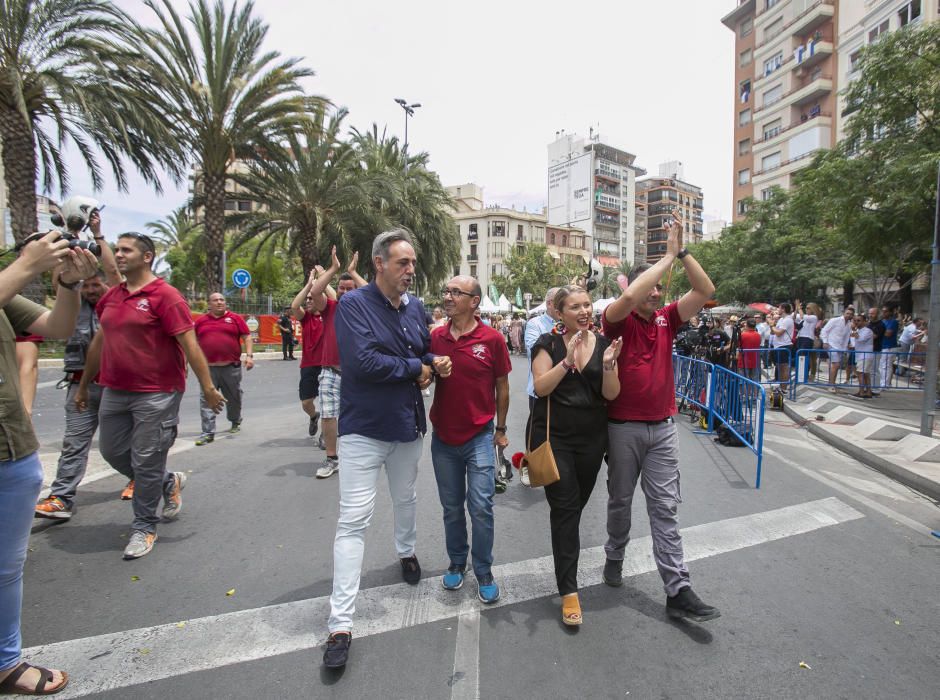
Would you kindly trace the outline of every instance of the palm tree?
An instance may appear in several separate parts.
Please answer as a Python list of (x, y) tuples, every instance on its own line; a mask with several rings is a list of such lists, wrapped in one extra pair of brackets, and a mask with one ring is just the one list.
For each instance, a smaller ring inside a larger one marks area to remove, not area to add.
[(147, 223), (146, 227), (150, 230), (150, 235), (159, 250), (164, 252), (170, 249), (181, 246), (185, 243), (201, 245), (204, 229), (203, 225), (195, 221), (190, 215), (188, 206), (184, 205), (175, 210), (165, 218)]
[(352, 225), (367, 210), (368, 198), (354, 168), (356, 155), (352, 148), (340, 139), (340, 129), (347, 112), (343, 108), (328, 118), (321, 108), (297, 133), (288, 136), (287, 148), (252, 166), (246, 175), (233, 174), (232, 179), (245, 188), (240, 196), (260, 205), (250, 214), (229, 216), (229, 223), (237, 228), (231, 248), (232, 253), (253, 240), (256, 244), (254, 260), (263, 252), (278, 249), (300, 256), (305, 276), (319, 262), (330, 245), (338, 245), (341, 251), (348, 251)]
[(146, 0), (145, 4), (157, 15), (157, 28), (135, 27), (124, 65), (113, 66), (118, 80), (134, 88), (135, 94), (148, 96), (154, 109), (162, 113), (171, 139), (182, 161), (194, 160), (198, 175), (196, 191), (203, 196), (206, 245), (206, 283), (210, 289), (222, 288), (224, 273), (220, 266), (225, 240), (225, 203), (227, 170), (237, 160), (248, 162), (263, 159), (277, 153), (281, 139), (302, 126), (311, 107), (325, 104), (325, 99), (305, 96), (298, 81), (313, 75), (312, 71), (299, 65), (300, 59), (282, 59), (277, 51), (261, 52), (268, 26), (253, 14), (254, 6), (250, 0), (241, 5), (236, 1), (228, 8), (219, 0), (210, 7), (208, 0), (191, 0), (187, 27), (169, 0)]
[(60, 148), (70, 142), (77, 150), (88, 169), (95, 189), (102, 187), (103, 179), (97, 150), (109, 164), (119, 188), (126, 190), (126, 179), (121, 157), (126, 155), (149, 183), (161, 189), (155, 162), (174, 168), (166, 147), (149, 137), (147, 129), (152, 117), (145, 108), (145, 103), (102, 75), (103, 65), (116, 50), (116, 38), (134, 23), (107, 0), (0, 0), (0, 142), (14, 238), (18, 243), (38, 228), (36, 209), (37, 173), (41, 172), (43, 191), (50, 193), (56, 180), (62, 193), (69, 188), (69, 174)]
[(205, 237), (202, 223), (195, 222), (189, 214), (189, 208), (184, 204), (163, 219), (148, 222), (146, 226), (157, 248), (158, 256), (170, 266), (169, 280), (190, 297), (194, 296), (196, 280), (200, 280), (205, 263)]
[(396, 137), (388, 137), (384, 131), (380, 134), (377, 125), (373, 124), (372, 130), (364, 133), (353, 129), (353, 143), (357, 152), (360, 173), (370, 198), (369, 221), (358, 231), (369, 231), (371, 235), (366, 241), (359, 240), (355, 247), (368, 257), (371, 247), (371, 237), (387, 226), (402, 226), (412, 232), (419, 261), (417, 276), (419, 285), (426, 290), (446, 280), (459, 260), (460, 241), (452, 215), (454, 204), (436, 173), (428, 169), (429, 156), (425, 151), (413, 155), (400, 148)]

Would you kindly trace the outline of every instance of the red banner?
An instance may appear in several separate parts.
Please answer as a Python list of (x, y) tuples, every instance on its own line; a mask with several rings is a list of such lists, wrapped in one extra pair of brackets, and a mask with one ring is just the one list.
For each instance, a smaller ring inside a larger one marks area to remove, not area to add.
[[(252, 334), (252, 338), (254, 343), (281, 345), (281, 335), (278, 323), (279, 315), (266, 315), (240, 314), (248, 326)], [(295, 337), (299, 343), (301, 339), (301, 326), (299, 322), (292, 318), (292, 324)], [(192, 312), (193, 320), (204, 314)]]

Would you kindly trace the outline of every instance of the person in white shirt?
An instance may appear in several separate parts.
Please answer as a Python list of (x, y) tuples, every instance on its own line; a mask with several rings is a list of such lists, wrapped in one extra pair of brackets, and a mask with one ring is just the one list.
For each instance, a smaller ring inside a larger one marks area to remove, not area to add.
[(795, 335), (795, 324), (791, 316), (792, 308), (789, 303), (784, 302), (779, 307), (781, 315), (779, 319), (771, 328), (773, 344), (776, 349), (774, 355), (777, 367), (776, 379), (778, 382), (789, 383), (791, 358)]
[(907, 372), (911, 361), (911, 354), (913, 346), (923, 337), (926, 332), (926, 321), (919, 317), (915, 317), (911, 323), (905, 326), (899, 338), (899, 376)]
[(767, 314), (761, 314), (759, 323), (756, 328), (761, 337), (761, 347), (765, 350), (761, 354), (761, 358), (762, 366), (767, 370), (770, 366), (770, 353), (766, 351), (770, 346), (770, 340), (771, 334)]
[[(813, 350), (814, 346), (816, 327), (821, 316), (821, 309), (814, 303), (807, 303), (805, 312), (799, 299), (795, 301), (795, 311), (794, 318), (797, 328), (796, 347), (797, 353), (801, 350)], [(803, 380), (808, 380), (810, 374), (815, 375), (817, 353), (806, 353), (809, 355), (805, 359), (805, 364)]]
[(832, 391), (836, 392), (836, 382), (842, 359), (847, 350), (852, 329), (852, 320), (854, 316), (854, 309), (846, 308), (841, 316), (835, 316), (828, 321), (821, 331), (820, 336), (824, 349), (829, 350), (829, 384), (833, 386)]
[(863, 314), (854, 317), (853, 328), (850, 335), (856, 353), (856, 373), (859, 383), (859, 391), (852, 395), (864, 399), (869, 399), (873, 397), (870, 379), (872, 368), (877, 372), (877, 367), (874, 362), (873, 346), (874, 342), (874, 333), (868, 326), (868, 318)]

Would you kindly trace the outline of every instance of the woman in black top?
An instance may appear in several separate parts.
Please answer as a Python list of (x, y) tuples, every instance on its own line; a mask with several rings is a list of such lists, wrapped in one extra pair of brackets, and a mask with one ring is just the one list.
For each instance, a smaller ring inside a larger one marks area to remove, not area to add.
[(535, 393), (539, 396), (530, 417), (531, 449), (545, 442), (549, 402), (551, 410), (549, 439), (560, 476), (559, 481), (544, 488), (550, 508), (551, 535), (557, 585), (562, 598), (562, 620), (567, 625), (580, 625), (582, 620), (578, 596), (577, 571), (580, 547), (579, 526), (581, 513), (592, 492), (607, 445), (607, 419), (606, 402), (615, 399), (620, 390), (616, 361), (622, 345), (619, 338), (612, 343), (592, 330), (593, 305), (589, 294), (581, 287), (569, 286), (560, 288), (553, 301), (562, 319), (552, 332), (541, 335), (531, 350)]

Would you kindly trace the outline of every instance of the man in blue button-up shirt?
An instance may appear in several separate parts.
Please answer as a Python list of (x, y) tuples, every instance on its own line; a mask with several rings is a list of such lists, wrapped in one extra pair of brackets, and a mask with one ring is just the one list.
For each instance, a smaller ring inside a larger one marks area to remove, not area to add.
[(450, 375), (450, 359), (429, 354), (430, 339), (422, 303), (407, 293), (414, 279), (416, 256), (407, 231), (396, 230), (379, 234), (373, 244), (372, 257), (376, 273), (374, 281), (341, 297), (336, 318), (336, 331), (343, 381), (339, 414), (340, 511), (334, 544), (334, 574), (325, 665), (332, 668), (345, 666), (351, 641), (352, 617), (359, 586), (364, 549), (364, 535), (373, 514), (377, 482), (381, 466), (385, 465), (393, 504), (395, 543), (405, 582), (418, 584), (422, 572), (415, 554), (416, 532), (416, 476), (427, 425), (422, 390), (430, 384), (433, 374)]

